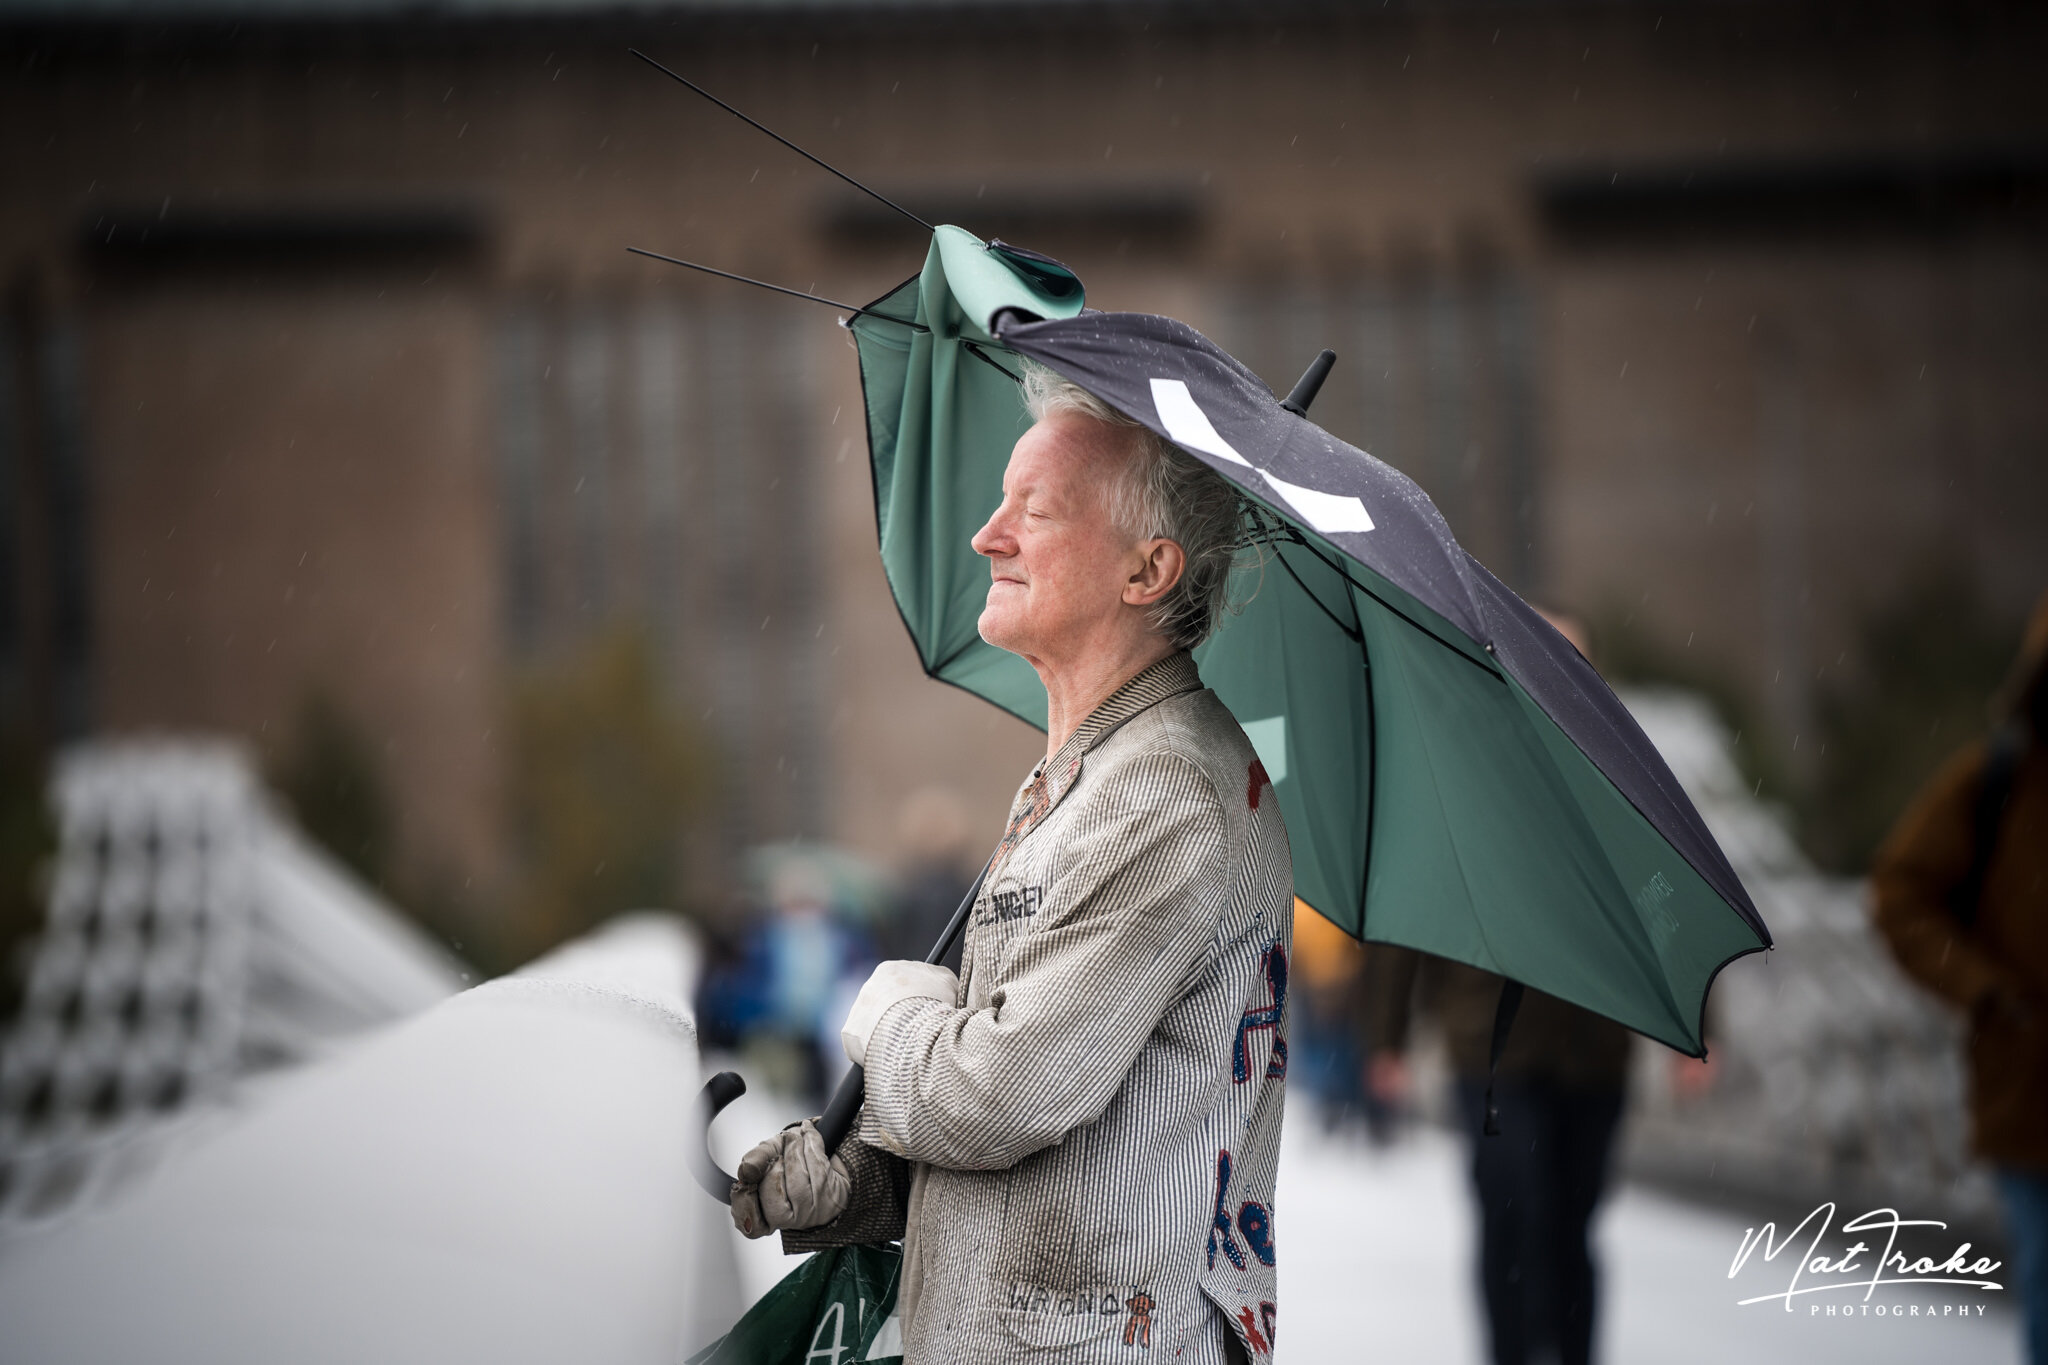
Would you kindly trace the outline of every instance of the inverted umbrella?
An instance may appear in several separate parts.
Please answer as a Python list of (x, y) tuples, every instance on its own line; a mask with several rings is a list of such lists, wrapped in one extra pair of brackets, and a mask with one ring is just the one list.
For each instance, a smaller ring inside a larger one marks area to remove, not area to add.
[(1351, 934), (1468, 963), (1607, 1016), (1689, 1055), (1703, 1056), (1702, 1017), (1710, 981), (1732, 959), (1770, 946), (1769, 931), (1675, 778), (1612, 691), (1564, 638), (1458, 545), (1434, 504), (1406, 475), (1322, 430), (1194, 328), (1165, 316), (1085, 311), (1080, 281), (1051, 259), (940, 226), (922, 272), (855, 315), (884, 570), (925, 669), (1043, 728), (1047, 700), (1031, 667), (978, 638), (989, 570), (968, 539), (997, 503), (1009, 450), (1030, 422), (1018, 385), (1020, 358), (1044, 365), (1195, 456), (1246, 495), (1248, 533), (1258, 550), (1232, 578), (1233, 610), (1196, 656), (1202, 676), (1244, 726), (1283, 805), (1301, 898)]

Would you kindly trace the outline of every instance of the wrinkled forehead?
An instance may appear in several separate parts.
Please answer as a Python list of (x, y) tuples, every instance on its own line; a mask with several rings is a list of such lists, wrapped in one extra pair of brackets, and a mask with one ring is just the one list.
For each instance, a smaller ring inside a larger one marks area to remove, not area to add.
[(1027, 430), (1014, 447), (1005, 475), (1004, 488), (1012, 494), (1030, 492), (1070, 501), (1086, 493), (1090, 501), (1099, 501), (1100, 490), (1123, 473), (1136, 452), (1138, 429), (1116, 426), (1081, 413), (1065, 411), (1050, 413)]

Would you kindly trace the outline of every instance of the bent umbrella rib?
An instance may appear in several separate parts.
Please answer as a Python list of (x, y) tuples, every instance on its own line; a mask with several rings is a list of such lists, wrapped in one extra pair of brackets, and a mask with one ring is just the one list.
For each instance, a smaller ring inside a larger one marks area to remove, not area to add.
[(767, 127), (645, 53), (629, 47), (629, 53), (675, 80), (811, 162), (919, 225), (927, 232), (937, 231), (934, 225)]

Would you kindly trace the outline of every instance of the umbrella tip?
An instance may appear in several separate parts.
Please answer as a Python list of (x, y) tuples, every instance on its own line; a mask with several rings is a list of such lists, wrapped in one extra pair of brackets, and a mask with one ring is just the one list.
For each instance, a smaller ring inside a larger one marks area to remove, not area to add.
[(1333, 350), (1323, 349), (1312, 362), (1281, 405), (1286, 410), (1298, 416), (1305, 416), (1306, 410), (1317, 395), (1335, 362), (1336, 356)]

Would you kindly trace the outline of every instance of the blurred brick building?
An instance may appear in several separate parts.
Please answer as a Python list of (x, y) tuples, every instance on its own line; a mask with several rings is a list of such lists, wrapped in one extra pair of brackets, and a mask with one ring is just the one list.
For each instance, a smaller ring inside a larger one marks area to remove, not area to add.
[(399, 804), (402, 858), (489, 900), (517, 866), (503, 814), (505, 680), (629, 620), (653, 640), (674, 705), (722, 756), (707, 850), (796, 835), (892, 854), (909, 794), (939, 783), (987, 835), (1038, 741), (978, 702), (921, 680), (875, 562), (855, 363), (832, 313), (626, 255), (640, 245), (859, 303), (920, 265), (917, 231), (628, 56), (635, 43), (923, 214), (1062, 255), (1100, 305), (1187, 316), (1283, 389), (1321, 345), (1341, 355), (1318, 419), (1419, 478), (1471, 548), (1519, 589), (1592, 611), (1641, 612), (1661, 646), (1714, 660), (1754, 697), (1784, 743), (1812, 727), (1813, 682), (1849, 659), (1857, 615), (1933, 555), (1956, 559), (1999, 610), (2016, 611), (2048, 577), (2048, 172), (2047, 23), (2021, 6), (1793, 4), (680, 3), (639, 8), (554, 0), (0, 0), (0, 267), (9, 288), (0, 383), (0, 685), (16, 726), (44, 740), (85, 731), (205, 727), (271, 745), (309, 695), (331, 696), (372, 737)]

